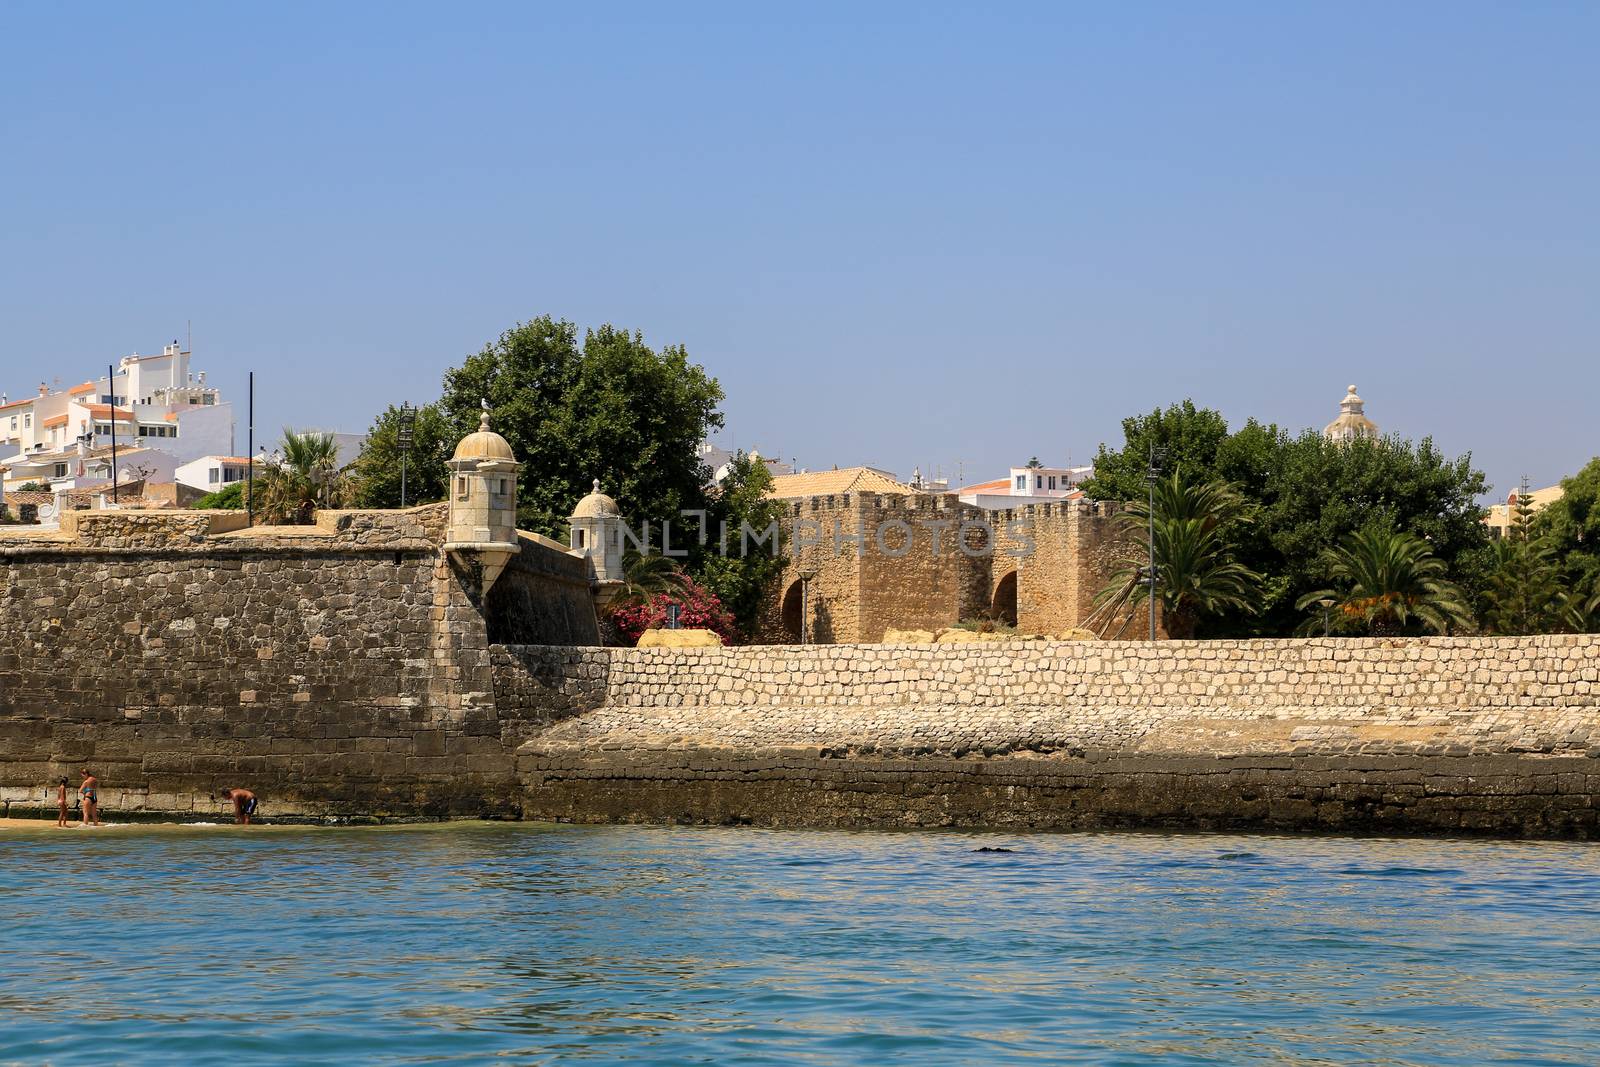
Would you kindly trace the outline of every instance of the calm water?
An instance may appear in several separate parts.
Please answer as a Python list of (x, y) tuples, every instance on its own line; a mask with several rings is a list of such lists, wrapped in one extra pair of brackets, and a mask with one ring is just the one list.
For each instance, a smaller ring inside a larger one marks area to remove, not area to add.
[[(651, 1063), (1600, 1064), (1600, 846), (1201, 836), (876, 834), (459, 825), (392, 829), (0, 831), (0, 1062), (79, 1064), (610, 1062)], [(1017, 851), (976, 854), (981, 844)]]

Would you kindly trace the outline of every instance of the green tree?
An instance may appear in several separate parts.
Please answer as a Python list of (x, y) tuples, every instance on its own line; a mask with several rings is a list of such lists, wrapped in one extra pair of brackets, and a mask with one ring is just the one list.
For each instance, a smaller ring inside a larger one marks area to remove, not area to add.
[(776, 535), (768, 538), (768, 531), (777, 529), (783, 505), (767, 495), (774, 483), (764, 463), (740, 451), (735, 456), (711, 503), (710, 514), (715, 551), (706, 553), (698, 569), (700, 580), (733, 615), (741, 637), (749, 640), (756, 631), (763, 607), (785, 568), (785, 559), (780, 551), (775, 553)]
[(1372, 523), (1420, 536), (1445, 569), (1444, 578), (1469, 590), (1481, 588), (1491, 563), (1489, 541), (1478, 499), (1487, 489), (1482, 473), (1472, 468), (1470, 455), (1448, 461), (1427, 437), (1417, 444), (1396, 438), (1335, 443), (1310, 429), (1293, 438), (1279, 431), (1276, 450), (1259, 488), (1253, 538), (1240, 546), (1240, 560), (1273, 576), (1261, 618), (1221, 620), (1220, 631), (1238, 634), (1287, 634), (1295, 628), (1298, 600), (1323, 582), (1326, 553)]
[(1561, 481), (1563, 496), (1540, 511), (1530, 524), (1532, 536), (1545, 540), (1551, 546), (1570, 588), (1593, 589), (1600, 585), (1600, 456), (1588, 462), (1578, 473)]
[(648, 521), (659, 534), (662, 521), (673, 523), (675, 549), (689, 542), (680, 509), (706, 510), (708, 473), (698, 455), (698, 443), (711, 431), (722, 426), (720, 386), (677, 345), (651, 350), (640, 336), (608, 325), (587, 332), (580, 347), (575, 325), (546, 316), (515, 327), (446, 374), (440, 408), (458, 436), (477, 426), (480, 400), (489, 402), (494, 429), (505, 437), (525, 467), (519, 486), (519, 522), (524, 528), (560, 538), (576, 496), (596, 477), (635, 525)]
[[(411, 505), (440, 501), (447, 498), (449, 472), (446, 465), (462, 435), (437, 404), (425, 404), (414, 411), (412, 444), (405, 464), (406, 502)], [(391, 405), (375, 419), (360, 455), (352, 466), (352, 476), (356, 484), (355, 499), (359, 506), (373, 508), (394, 508), (400, 505), (402, 470), (399, 442), (400, 409)]]
[(238, 481), (224, 488), (201, 497), (195, 501), (193, 507), (197, 509), (211, 509), (242, 510), (246, 509), (246, 482)]
[(1193, 482), (1205, 482), (1217, 477), (1216, 462), (1219, 449), (1228, 436), (1228, 425), (1219, 411), (1198, 408), (1188, 399), (1165, 409), (1123, 419), (1124, 446), (1114, 450), (1102, 442), (1094, 460), (1094, 476), (1081, 485), (1086, 494), (1098, 500), (1137, 500), (1146, 497), (1146, 477), (1152, 445), (1163, 452), (1162, 471), (1177, 474)]
[(1420, 630), (1441, 633), (1471, 627), (1470, 613), (1463, 592), (1446, 578), (1447, 568), (1422, 539), (1411, 533), (1371, 524), (1346, 538), (1342, 544), (1322, 553), (1324, 573), (1339, 586), (1309, 591), (1297, 600), (1296, 608), (1313, 612), (1301, 627), (1301, 634), (1318, 634), (1326, 627), (1381, 636)]
[(1563, 631), (1574, 633), (1600, 633), (1600, 588), (1591, 588), (1587, 590), (1569, 590), (1563, 597), (1558, 614), (1558, 624)]
[(268, 524), (310, 524), (317, 508), (337, 508), (348, 502), (351, 483), (339, 466), (337, 445), (332, 434), (295, 432), (285, 427), (279, 455), (263, 466), (256, 477), (255, 498), (258, 502), (258, 515)]
[(1511, 520), (1506, 536), (1494, 544), (1495, 566), (1484, 585), (1482, 618), (1485, 629), (1492, 633), (1507, 635), (1523, 635), (1549, 632), (1561, 625), (1565, 606), (1560, 570), (1553, 547), (1545, 536), (1532, 537), (1533, 510), (1531, 492), (1525, 478), (1511, 505)]
[(633, 548), (624, 553), (621, 583), (608, 607), (613, 611), (648, 603), (658, 595), (685, 591), (688, 585), (688, 578), (675, 561), (657, 553), (644, 553)]
[(1152, 536), (1157, 575), (1156, 593), (1167, 633), (1175, 639), (1192, 639), (1204, 619), (1228, 611), (1247, 613), (1256, 610), (1262, 576), (1235, 560), (1227, 533), (1241, 518), (1245, 502), (1223, 482), (1192, 483), (1176, 471), (1154, 483), (1154, 518), (1147, 501), (1134, 501), (1120, 516), (1128, 544), (1144, 543), (1143, 555), (1135, 549), (1101, 594), (1102, 601), (1138, 596), (1139, 578), (1147, 566)]

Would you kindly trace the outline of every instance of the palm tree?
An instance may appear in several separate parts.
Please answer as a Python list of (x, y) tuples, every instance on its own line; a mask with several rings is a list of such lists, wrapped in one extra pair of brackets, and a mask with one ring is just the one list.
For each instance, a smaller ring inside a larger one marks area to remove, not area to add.
[(688, 579), (674, 561), (662, 555), (641, 553), (636, 549), (631, 549), (624, 555), (622, 584), (611, 603), (613, 610), (647, 603), (660, 594), (683, 592), (687, 587)]
[(338, 450), (333, 434), (298, 433), (285, 427), (281, 456), (267, 463), (260, 475), (261, 484), (256, 491), (260, 500), (260, 511), (268, 523), (308, 524), (312, 522), (316, 508), (331, 508), (341, 506), (349, 495), (350, 485), (346, 472), (337, 465)]
[(1579, 590), (1570, 590), (1563, 598), (1558, 610), (1557, 618), (1562, 630), (1574, 633), (1600, 633), (1600, 581), (1596, 581), (1592, 589), (1586, 593)]
[[(1345, 588), (1324, 588), (1307, 593), (1296, 602), (1297, 610), (1334, 608), (1340, 630), (1363, 630), (1375, 636), (1398, 634), (1411, 627), (1442, 634), (1452, 628), (1470, 628), (1472, 619), (1460, 588), (1445, 578), (1446, 566), (1421, 538), (1409, 533), (1381, 527), (1369, 527), (1350, 535), (1342, 545), (1323, 551), (1322, 564), (1329, 577)], [(1326, 625), (1324, 614), (1319, 610), (1299, 628), (1302, 635), (1316, 634)]]
[(1167, 634), (1176, 639), (1192, 639), (1202, 618), (1230, 609), (1253, 613), (1259, 609), (1262, 576), (1234, 559), (1228, 535), (1229, 525), (1243, 521), (1243, 500), (1224, 482), (1192, 484), (1175, 473), (1154, 485), (1154, 520), (1148, 502), (1134, 502), (1122, 513), (1121, 524), (1129, 544), (1139, 546), (1099, 595), (1102, 606), (1130, 605), (1144, 579), (1152, 534), (1157, 577), (1156, 593)]

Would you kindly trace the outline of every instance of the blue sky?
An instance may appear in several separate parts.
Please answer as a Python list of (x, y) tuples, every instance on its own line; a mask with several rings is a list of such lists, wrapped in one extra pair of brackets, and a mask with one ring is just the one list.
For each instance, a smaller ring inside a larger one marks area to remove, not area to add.
[(1353, 381), (1381, 426), (1473, 454), (1501, 493), (1525, 473), (1542, 485), (1600, 453), (1595, 424), (1600, 368), (1600, 5), (1474, 3), (978, 5), (64, 5), (0, 6), (1, 387), (18, 396), (48, 375), (69, 384), (123, 353), (155, 350), (193, 325), (197, 364), (242, 402), (244, 371), (257, 371), (259, 424), (361, 429), (385, 403), (434, 398), (442, 371), (513, 323), (543, 313), (640, 329), (652, 343), (682, 342), (726, 387), (727, 442), (821, 467), (859, 463), (988, 478), (1029, 457), (1082, 460), (1130, 414), (1189, 396), (1228, 415), (1320, 427)]

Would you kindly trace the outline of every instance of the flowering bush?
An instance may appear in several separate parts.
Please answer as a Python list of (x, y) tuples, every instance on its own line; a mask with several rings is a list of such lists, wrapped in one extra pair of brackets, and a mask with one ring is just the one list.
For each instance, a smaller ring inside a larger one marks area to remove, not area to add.
[(715, 595), (691, 579), (686, 579), (683, 591), (660, 593), (643, 603), (621, 607), (611, 613), (611, 619), (619, 632), (629, 643), (636, 643), (645, 630), (666, 625), (669, 604), (679, 605), (679, 627), (684, 628), (702, 628), (714, 631), (726, 644), (736, 641), (737, 628), (734, 618)]

